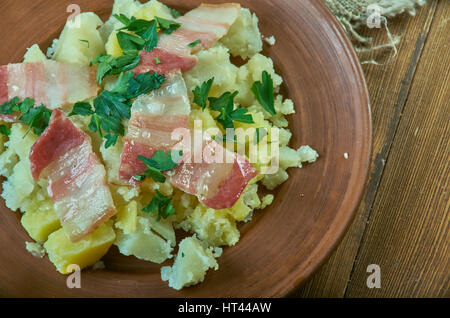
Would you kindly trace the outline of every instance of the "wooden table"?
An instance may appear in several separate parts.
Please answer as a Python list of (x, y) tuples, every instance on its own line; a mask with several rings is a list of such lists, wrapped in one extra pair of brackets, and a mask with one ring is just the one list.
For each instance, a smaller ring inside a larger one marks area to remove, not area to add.
[[(389, 21), (389, 27), (393, 35), (402, 35), (397, 57), (385, 66), (363, 65), (371, 100), (373, 119), (373, 160), (366, 193), (354, 221), (340, 245), (325, 265), (293, 296), (302, 297), (450, 297), (449, 227), (450, 133), (450, 1), (446, 0), (431, 0), (412, 17), (406, 14)], [(369, 275), (366, 268), (371, 264), (377, 264), (380, 268), (381, 288), (368, 288), (366, 283)], [(365, 35), (373, 36), (376, 44), (387, 42), (385, 29), (364, 30)], [(385, 60), (390, 57), (381, 51), (359, 57), (365, 59)]]

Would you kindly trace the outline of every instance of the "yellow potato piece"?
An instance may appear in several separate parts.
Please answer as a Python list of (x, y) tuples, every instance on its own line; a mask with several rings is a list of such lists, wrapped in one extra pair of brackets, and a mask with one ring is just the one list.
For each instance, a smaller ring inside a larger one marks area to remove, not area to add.
[(116, 236), (112, 226), (112, 222), (107, 222), (100, 226), (97, 230), (87, 237), (75, 243), (71, 242), (62, 229), (60, 229), (50, 235), (47, 241), (44, 245), (50, 260), (56, 267), (59, 272), (63, 274), (69, 274), (68, 266), (72, 264), (78, 265), (81, 269), (94, 264), (104, 256), (114, 241)]
[(117, 39), (117, 33), (118, 32), (114, 31), (109, 35), (107, 43), (105, 45), (106, 53), (114, 57), (118, 57), (123, 55), (123, 52), (121, 48)]
[(137, 217), (138, 207), (137, 202), (133, 200), (130, 203), (123, 207), (119, 207), (116, 219), (115, 227), (121, 229), (124, 233), (128, 234), (135, 233), (137, 226)]
[(37, 210), (32, 210), (30, 209), (25, 212), (21, 219), (22, 225), (28, 233), (33, 240), (40, 242), (45, 242), (50, 234), (57, 230), (61, 227), (59, 219), (56, 215), (53, 208), (53, 204), (49, 200), (45, 200), (36, 204)]

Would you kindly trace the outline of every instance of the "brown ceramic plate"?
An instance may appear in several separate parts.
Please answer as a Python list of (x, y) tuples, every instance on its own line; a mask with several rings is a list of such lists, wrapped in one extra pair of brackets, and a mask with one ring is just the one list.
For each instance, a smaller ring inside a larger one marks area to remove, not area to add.
[[(34, 258), (25, 249), (25, 241), (31, 241), (19, 223), (20, 213), (13, 214), (1, 202), (0, 225), (0, 296), (62, 296), (163, 297), (167, 296), (190, 297), (196, 296), (212, 297), (283, 296), (293, 291), (324, 261), (341, 239), (357, 208), (365, 186), (371, 151), (371, 123), (368, 96), (363, 75), (356, 56), (343, 31), (321, 1), (313, 0), (268, 1), (262, 0), (238, 0), (242, 5), (249, 8), (258, 15), (262, 32), (265, 36), (276, 35), (276, 46), (265, 48), (265, 54), (273, 58), (277, 72), (285, 78), (284, 93), (295, 102), (297, 113), (290, 118), (293, 135), (292, 147), (308, 144), (319, 151), (320, 160), (302, 169), (290, 169), (291, 178), (277, 190), (274, 204), (265, 210), (257, 212), (253, 220), (241, 227), (241, 239), (235, 247), (225, 248), (224, 254), (219, 260), (220, 270), (209, 271), (203, 283), (178, 292), (170, 288), (160, 278), (159, 266), (120, 255), (114, 247), (104, 259), (107, 269), (99, 271), (87, 270), (82, 273), (82, 289), (67, 289), (65, 276), (58, 274), (47, 258), (41, 259)], [(44, 0), (8, 0), (0, 2), (0, 37), (2, 41), (0, 65), (21, 61), (26, 48), (36, 42), (45, 50), (62, 29), (68, 16), (65, 9), (73, 0), (48, 1)], [(111, 14), (112, 0), (76, 0), (83, 11), (94, 11), (104, 20)], [(162, 0), (168, 5), (183, 11), (208, 1), (183, 0)], [(350, 158), (344, 159), (344, 153), (348, 153)]]

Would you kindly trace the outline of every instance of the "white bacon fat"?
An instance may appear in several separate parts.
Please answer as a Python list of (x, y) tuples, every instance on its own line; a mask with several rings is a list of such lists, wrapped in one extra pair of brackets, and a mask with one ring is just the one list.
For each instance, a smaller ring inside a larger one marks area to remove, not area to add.
[(0, 104), (18, 96), (21, 101), (28, 97), (34, 99), (37, 106), (44, 104), (47, 108), (52, 109), (63, 107), (96, 96), (99, 88), (95, 79), (95, 68), (74, 64), (56, 62), (50, 61), (27, 63), (9, 64), (0, 67)]
[(48, 179), (48, 193), (54, 204), (55, 211), (61, 222), (62, 226), (72, 241), (77, 241), (88, 235), (109, 218), (116, 213), (111, 194), (106, 182), (106, 170), (92, 149), (90, 137), (78, 128), (59, 110), (54, 110), (49, 125), (33, 146), (30, 153), (30, 159), (32, 174), (35, 180), (43, 178)]
[[(167, 73), (173, 70), (178, 69), (184, 72), (193, 68), (197, 63), (197, 57), (193, 54), (199, 50), (208, 48), (212, 46), (227, 33), (230, 27), (236, 20), (241, 8), (240, 4), (232, 3), (224, 4), (203, 4), (175, 20), (182, 26), (170, 35), (162, 33), (159, 37), (157, 48), (150, 52), (142, 51), (140, 65), (133, 70), (135, 74), (143, 73), (153, 71), (160, 73)], [(200, 39), (199, 45), (192, 47), (188, 45)], [(156, 57), (161, 62), (157, 64)]]

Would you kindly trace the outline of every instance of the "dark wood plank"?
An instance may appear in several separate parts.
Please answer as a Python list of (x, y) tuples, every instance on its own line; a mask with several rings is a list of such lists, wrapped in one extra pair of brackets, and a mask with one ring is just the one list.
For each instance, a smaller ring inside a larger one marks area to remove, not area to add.
[[(346, 236), (331, 258), (308, 283), (303, 286), (296, 295), (302, 297), (343, 297), (353, 269), (354, 263), (358, 250), (384, 169), (403, 109), (410, 91), (411, 83), (436, 10), (437, 1), (433, 1), (418, 11), (416, 18), (404, 15), (389, 21), (389, 27), (392, 33), (402, 35), (398, 56), (389, 64), (385, 66), (364, 65), (365, 72), (372, 103), (373, 125), (374, 140), (373, 159), (368, 187), (356, 217)], [(382, 29), (367, 30), (366, 35), (374, 36), (376, 43), (386, 42), (386, 32)], [(377, 60), (387, 58), (382, 52), (375, 52), (360, 58), (367, 59), (373, 58)]]
[[(450, 284), (450, 255), (449, 246), (450, 240), (449, 221), (450, 195), (449, 191), (450, 179), (450, 57), (449, 53), (450, 33), (450, 1), (441, 1), (438, 5), (431, 29), (421, 58), (415, 74), (411, 91), (408, 97), (383, 176), (362, 241), (346, 296), (351, 297), (429, 297), (449, 296)], [(365, 286), (368, 275), (366, 271), (368, 264), (378, 264), (381, 269), (381, 289), (370, 289)]]

